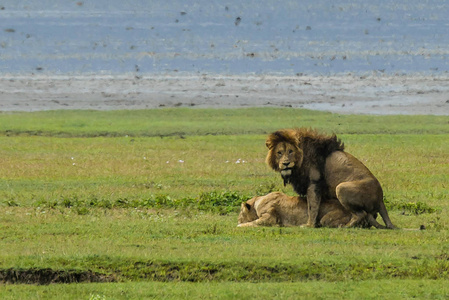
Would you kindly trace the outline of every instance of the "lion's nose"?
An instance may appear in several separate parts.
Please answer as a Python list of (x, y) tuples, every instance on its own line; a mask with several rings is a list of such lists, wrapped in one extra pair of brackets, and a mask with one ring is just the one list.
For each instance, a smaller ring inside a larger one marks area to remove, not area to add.
[(283, 165), (287, 167), (290, 163), (291, 162), (283, 162)]

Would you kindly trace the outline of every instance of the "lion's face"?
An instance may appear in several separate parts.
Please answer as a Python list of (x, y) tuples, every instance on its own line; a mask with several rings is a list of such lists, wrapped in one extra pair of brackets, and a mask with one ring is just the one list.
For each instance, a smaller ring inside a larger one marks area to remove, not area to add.
[(251, 222), (257, 219), (258, 217), (255, 208), (251, 204), (247, 202), (243, 202), (241, 205), (241, 209), (238, 218), (238, 224), (241, 224)]
[(283, 177), (287, 177), (291, 175), (293, 168), (301, 166), (302, 162), (302, 152), (295, 146), (289, 143), (285, 142), (279, 142), (273, 149), (273, 153), (276, 159), (277, 168)]
[(292, 174), (297, 170), (301, 168), (303, 161), (303, 151), (299, 146), (300, 143), (295, 130), (280, 130), (269, 135), (266, 141), (266, 145), (269, 150), (266, 159), (267, 164), (274, 170), (281, 173), (285, 185), (290, 182), (290, 179), (296, 175)]

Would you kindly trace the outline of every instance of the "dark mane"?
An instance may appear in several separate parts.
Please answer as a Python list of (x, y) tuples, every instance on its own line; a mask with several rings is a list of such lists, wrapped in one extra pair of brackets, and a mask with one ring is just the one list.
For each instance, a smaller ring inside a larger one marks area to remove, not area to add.
[(319, 163), (322, 159), (324, 164), (324, 161), (326, 157), (335, 151), (344, 151), (344, 145), (341, 141), (335, 134), (329, 135), (322, 134), (317, 131), (313, 129), (307, 128), (294, 129), (296, 137), (298, 141), (298, 147), (304, 151), (304, 161)]

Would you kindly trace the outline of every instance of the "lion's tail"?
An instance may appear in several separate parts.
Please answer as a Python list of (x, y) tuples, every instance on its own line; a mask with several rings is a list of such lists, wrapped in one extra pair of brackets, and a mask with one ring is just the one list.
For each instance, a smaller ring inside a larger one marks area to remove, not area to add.
[(380, 201), (380, 206), (379, 213), (381, 216), (385, 224), (387, 229), (396, 229), (396, 228), (392, 223), (389, 217), (387, 210), (383, 201)]
[(367, 220), (369, 224), (370, 225), (379, 229), (400, 229), (408, 231), (419, 231), (424, 230), (426, 229), (425, 225), (420, 225), (420, 227), (418, 228), (400, 228), (393, 226), (393, 228), (390, 228), (382, 225), (377, 222), (373, 215), (369, 214), (367, 214)]
[(392, 223), (389, 217), (387, 210), (383, 201), (381, 201), (380, 204), (379, 213), (381, 216), (386, 226), (379, 224), (373, 215), (368, 213), (367, 215), (367, 219), (370, 225), (375, 227), (379, 229), (398, 229)]

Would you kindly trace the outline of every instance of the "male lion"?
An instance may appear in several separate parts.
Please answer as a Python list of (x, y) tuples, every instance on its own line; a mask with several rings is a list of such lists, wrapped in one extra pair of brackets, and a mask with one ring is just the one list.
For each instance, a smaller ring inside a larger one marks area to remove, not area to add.
[[(389, 217), (383, 201), (383, 192), (379, 182), (364, 164), (348, 153), (344, 152), (344, 145), (335, 135), (329, 136), (321, 134), (311, 129), (302, 128), (300, 129), (289, 129), (276, 131), (268, 136), (266, 145), (269, 150), (266, 159), (267, 164), (274, 170), (280, 172), (285, 184), (290, 183), (298, 194), (307, 196), (308, 208), (308, 220), (304, 226), (311, 227), (317, 227), (319, 208), (323, 199), (337, 198), (344, 207), (351, 212), (352, 216), (346, 227), (353, 227), (366, 217), (376, 228), (395, 228)], [(375, 219), (378, 211), (385, 222), (386, 227), (379, 224)]]
[[(308, 220), (308, 214), (307, 201), (302, 197), (292, 197), (279, 192), (274, 192), (264, 196), (255, 197), (247, 201), (242, 203), (240, 213), (238, 219), (238, 227), (272, 226), (276, 225), (285, 226), (295, 226), (303, 224)], [(341, 227), (347, 224), (351, 218), (351, 213), (342, 206), (337, 199), (331, 199), (321, 204), (318, 215), (319, 225), (325, 227)], [(365, 227), (371, 226), (367, 221), (362, 221), (358, 226)]]

